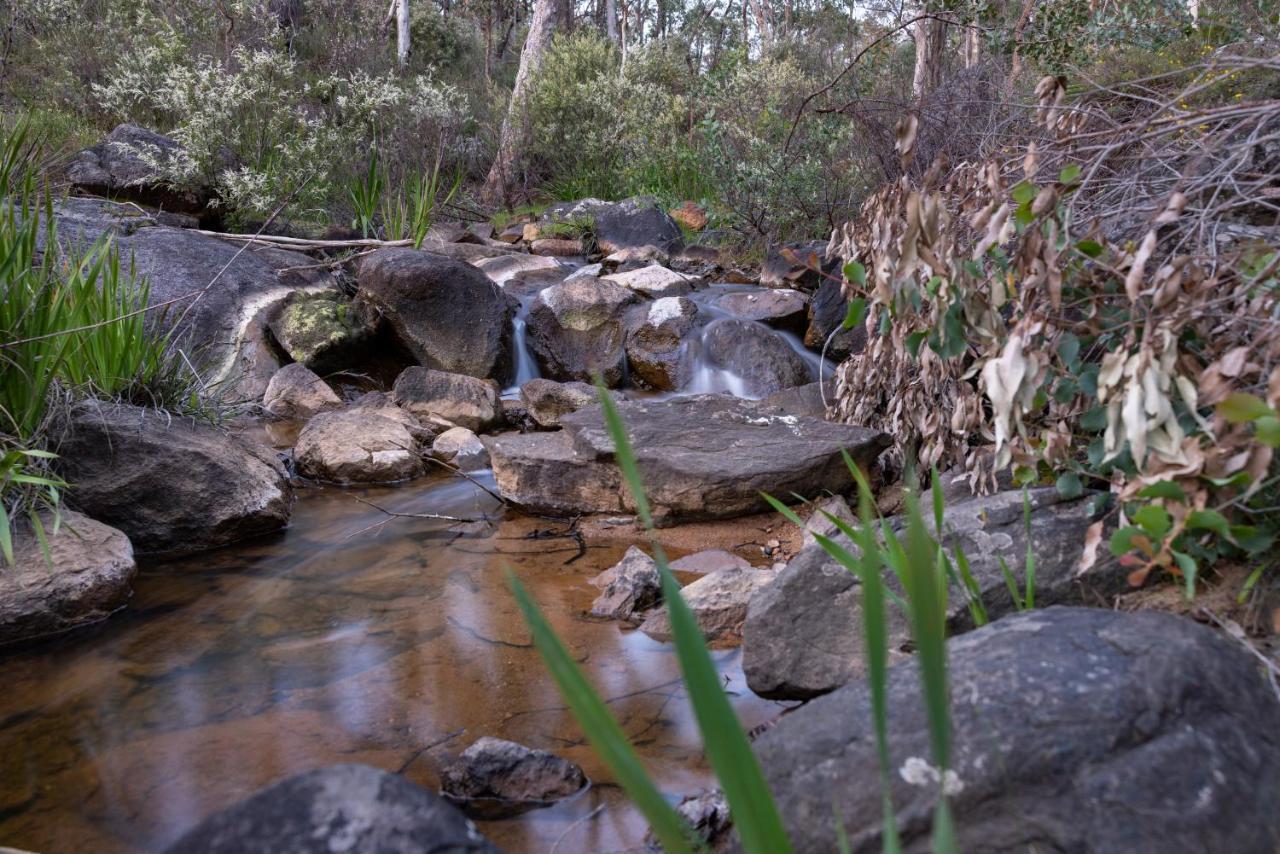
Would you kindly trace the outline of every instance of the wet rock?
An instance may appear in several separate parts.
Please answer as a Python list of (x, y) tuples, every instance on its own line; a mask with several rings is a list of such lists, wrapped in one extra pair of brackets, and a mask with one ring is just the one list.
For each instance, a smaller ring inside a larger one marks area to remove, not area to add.
[(406, 369), (396, 378), (393, 390), (395, 404), (421, 418), (435, 416), (478, 433), (501, 423), (502, 417), (499, 402), (499, 387), (491, 380), (484, 380), (466, 375), (414, 366)]
[(656, 564), (650, 556), (636, 546), (630, 546), (620, 562), (592, 579), (591, 583), (601, 589), (601, 594), (593, 601), (590, 613), (595, 616), (613, 619), (628, 620), (639, 617), (639, 613), (657, 605), (661, 598), (661, 584)]
[(438, 243), (427, 242), (423, 246), (423, 250), (474, 266), (482, 260), (498, 258), (518, 254), (523, 254), (502, 244), (497, 245), (468, 243), (454, 243), (450, 242)]
[(589, 222), (601, 252), (608, 254), (622, 249), (652, 245), (665, 249), (679, 242), (683, 234), (673, 219), (650, 197), (634, 197), (618, 202), (607, 202), (596, 199), (588, 199), (551, 205), (543, 215), (543, 222), (570, 223)]
[(128, 405), (87, 401), (74, 406), (58, 429), (57, 464), (63, 477), (73, 485), (68, 497), (74, 508), (127, 534), (137, 552), (188, 552), (217, 547), (282, 528), (288, 523), (294, 496), (279, 458), (271, 450), (191, 419)]
[(548, 429), (560, 427), (560, 418), (584, 407), (598, 403), (598, 397), (595, 388), (587, 383), (579, 382), (562, 383), (540, 378), (536, 378), (526, 382), (521, 388), (520, 395), (530, 417), (541, 427)]
[(131, 544), (124, 533), (64, 507), (56, 535), (51, 514), (41, 514), (49, 546), (47, 557), (30, 523), (23, 518), (15, 525), (13, 542), (14, 564), (0, 564), (0, 645), (57, 633), (104, 619), (128, 601), (137, 569)]
[[(1207, 851), (1274, 851), (1280, 843), (1280, 737), (1275, 726), (1280, 707), (1247, 651), (1209, 629), (1174, 615), (1057, 607), (1011, 616), (947, 643), (954, 781), (950, 805), (961, 851), (1113, 851), (1185, 854)], [(883, 803), (868, 689), (861, 680), (788, 714), (755, 742), (755, 749), (796, 851), (820, 853), (841, 851), (836, 835), (842, 821), (853, 851), (879, 850)], [(931, 756), (919, 675), (914, 662), (890, 669), (887, 694), (889, 751), (896, 766), (889, 778), (904, 851), (928, 851), (937, 785), (908, 782), (910, 764), (922, 765)]]
[(402, 345), (425, 367), (481, 378), (505, 378), (511, 366), (511, 323), (516, 303), (482, 272), (467, 264), (428, 252), (405, 249), (384, 249), (367, 256), (359, 266), (359, 297), (379, 308)]
[(814, 534), (831, 539), (840, 536), (840, 530), (830, 517), (834, 517), (849, 526), (856, 527), (857, 521), (855, 514), (844, 497), (839, 495), (826, 497), (815, 504), (813, 510), (806, 521), (802, 534), (802, 549), (811, 547), (820, 548)]
[(653, 245), (647, 245), (639, 247), (627, 248), (611, 253), (604, 259), (605, 263), (615, 267), (629, 266), (633, 268), (653, 264), (666, 265), (670, 259), (667, 252)]
[(547, 751), (529, 748), (513, 742), (485, 736), (473, 743), (452, 763), (444, 768), (441, 775), (441, 791), (446, 797), (456, 801), (487, 799), (521, 803), (549, 803), (574, 795), (587, 785), (587, 778), (578, 766)]
[[(727, 800), (721, 790), (712, 790), (689, 796), (685, 796), (676, 807), (676, 811), (689, 825), (698, 837), (713, 851), (727, 850), (732, 840), (732, 820)], [(662, 851), (661, 845), (655, 835), (651, 832), (646, 835), (646, 845), (650, 851)]]
[(305, 420), (323, 411), (341, 408), (342, 402), (324, 380), (304, 365), (295, 362), (282, 368), (272, 376), (263, 399), (264, 409), (272, 415), (282, 418)]
[(698, 310), (696, 304), (684, 297), (663, 297), (649, 304), (640, 323), (629, 334), (626, 344), (628, 363), (635, 379), (654, 390), (675, 390), (683, 385), (682, 356), (685, 341), (693, 329)]
[(720, 549), (710, 549), (684, 556), (671, 562), (670, 567), (673, 571), (685, 573), (704, 575), (723, 570), (746, 569), (752, 568), (751, 564), (743, 558), (730, 552)]
[(804, 337), (805, 346), (816, 352), (821, 352), (829, 336), (835, 334), (827, 348), (827, 358), (837, 364), (854, 354), (861, 353), (866, 344), (867, 336), (865, 326), (861, 325), (849, 330), (840, 329), (848, 310), (848, 300), (843, 296), (841, 282), (824, 278), (818, 286), (808, 307)]
[(654, 299), (665, 297), (680, 296), (692, 292), (691, 278), (657, 264), (653, 264), (626, 272), (614, 273), (603, 277), (603, 280), (613, 282), (640, 294)]
[(561, 264), (553, 258), (521, 253), (476, 260), (475, 265), (497, 284), (502, 285), (519, 274), (530, 272), (553, 272), (563, 269)]
[(183, 154), (181, 145), (173, 139), (131, 124), (120, 124), (100, 143), (78, 153), (67, 167), (67, 177), (76, 189), (89, 194), (126, 199), (173, 212), (199, 214), (205, 212), (213, 193), (206, 187), (193, 184), (176, 187), (170, 175), (160, 173)]
[[(618, 409), (627, 426), (656, 517), (664, 524), (679, 519), (727, 518), (768, 509), (759, 492), (780, 496), (846, 491), (853, 485), (839, 451), (846, 448), (860, 465), (868, 466), (889, 443), (884, 434), (848, 425), (769, 413), (756, 403), (720, 395), (699, 395), (662, 401), (636, 400), (618, 402)], [(520, 505), (555, 512), (629, 512), (634, 509), (622, 485), (599, 406), (591, 406), (561, 418), (561, 432), (505, 436), (492, 440), (490, 448), (497, 485), (504, 496)]]
[(808, 363), (783, 339), (763, 325), (749, 321), (733, 319), (718, 319), (707, 326), (702, 337), (704, 353), (714, 364), (731, 372), (742, 379), (746, 394), (753, 397), (763, 397), (784, 389), (807, 384), (812, 380)]
[(523, 237), (523, 223), (515, 223), (504, 228), (496, 235), (495, 239), (503, 244), (513, 245), (522, 241)]
[[(799, 288), (812, 292), (824, 278), (809, 266), (810, 262), (816, 260), (817, 266), (830, 275), (835, 275), (839, 269), (839, 261), (836, 257), (828, 258), (826, 254), (827, 241), (801, 241), (772, 246), (767, 251), (765, 260), (760, 269), (759, 283), (766, 287)], [(787, 256), (794, 256), (794, 261)]]
[(489, 457), (487, 449), (474, 432), (463, 427), (455, 427), (445, 431), (435, 438), (431, 448), (438, 457), (457, 466), (460, 470), (468, 472), (484, 469), (489, 466)]
[(171, 854), (332, 854), (336, 852), (378, 852), (382, 854), (419, 854), (426, 851), (454, 854), (497, 854), (497, 849), (481, 836), (469, 819), (445, 800), (397, 775), (370, 767), (355, 764), (330, 766), (296, 776), (263, 790), (201, 822), (166, 849)]
[[(747, 616), (748, 604), (755, 593), (766, 588), (777, 576), (772, 570), (749, 569), (724, 569), (705, 575), (682, 589), (682, 596), (694, 615), (699, 627), (708, 641), (734, 641), (741, 637), (742, 627)], [(641, 631), (657, 640), (671, 640), (671, 628), (666, 606), (646, 618), (640, 627)]]
[(693, 232), (702, 231), (708, 225), (708, 217), (706, 209), (691, 201), (686, 201), (681, 205), (670, 210), (669, 215), (678, 223)]
[(604, 270), (603, 265), (598, 262), (593, 264), (585, 265), (575, 270), (566, 277), (565, 281), (583, 278), (598, 278), (603, 274)]
[[(777, 584), (753, 600), (744, 633), (743, 665), (750, 688), (761, 696), (778, 699), (806, 699), (836, 689), (864, 673), (860, 593), (855, 577), (814, 544), (803, 548), (780, 575)], [(1123, 571), (1106, 553), (1105, 536), (1095, 566), (1082, 576), (1077, 575), (1087, 528), (1092, 521), (1085, 498), (1065, 502), (1053, 487), (1031, 490), (1031, 538), (1035, 549), (1036, 605), (1101, 603), (1124, 587)], [(1021, 491), (977, 498), (946, 508), (944, 544), (950, 549), (963, 548), (990, 619), (1016, 610), (1000, 565), (1002, 559), (1022, 586), (1025, 582), (1027, 531), (1023, 517), (1023, 499)], [(952, 588), (949, 598), (948, 629), (953, 635), (974, 627), (962, 590)], [(909, 637), (908, 626), (898, 609), (889, 609), (890, 648), (904, 647)], [(836, 540), (852, 551), (854, 546), (841, 536)], [(897, 580), (887, 575), (886, 584), (897, 589)]]
[(295, 447), (295, 459), (299, 473), (317, 480), (339, 483), (382, 483), (406, 480), (422, 474), (424, 470), (416, 424), (412, 416), (394, 407), (355, 406), (343, 411), (323, 413), (312, 418), (299, 434)]
[(519, 399), (501, 398), (499, 402), (505, 425), (517, 429), (523, 432), (534, 429), (538, 426), (531, 416), (525, 402)]
[(718, 297), (716, 305), (738, 318), (761, 322), (773, 327), (799, 334), (804, 331), (808, 309), (808, 301), (800, 291), (784, 288), (770, 290), (734, 292)]
[[(778, 391), (763, 398), (760, 403), (771, 411), (783, 415), (793, 415), (825, 419), (827, 412), (823, 398), (822, 383), (812, 382)], [(834, 394), (834, 380), (827, 380), (827, 394)]]
[(554, 257), (568, 257), (585, 255), (585, 249), (582, 240), (563, 238), (540, 238), (530, 243), (530, 252), (535, 255)]
[(542, 290), (534, 300), (528, 315), (527, 326), (528, 343), (544, 375), (552, 379), (590, 382), (598, 372), (611, 388), (622, 380), (625, 368), (625, 310), (639, 300), (632, 291), (616, 283), (600, 279), (583, 279), (562, 282)]
[(170, 323), (180, 319), (174, 339), (201, 369), (207, 382), (218, 385), (228, 401), (260, 401), (270, 378), (281, 365), (267, 343), (269, 335), (268, 320), (292, 294), (309, 291), (326, 292), (337, 287), (332, 275), (320, 269), (284, 269), (314, 266), (313, 260), (302, 254), (267, 248), (244, 251), (240, 245), (183, 229), (156, 226), (153, 219), (138, 215), (137, 209), (96, 199), (68, 198), (54, 206), (60, 243), (90, 243), (105, 234), (113, 235), (121, 258), (131, 262), (139, 279), (145, 278), (150, 285), (149, 305), (168, 304), (162, 316)]
[(269, 327), (276, 340), (293, 360), (319, 372), (325, 373), (347, 369), (365, 357), (374, 340), (380, 321), (378, 314), (365, 303), (347, 300), (338, 291), (296, 294), (287, 300), (277, 315), (269, 319)]

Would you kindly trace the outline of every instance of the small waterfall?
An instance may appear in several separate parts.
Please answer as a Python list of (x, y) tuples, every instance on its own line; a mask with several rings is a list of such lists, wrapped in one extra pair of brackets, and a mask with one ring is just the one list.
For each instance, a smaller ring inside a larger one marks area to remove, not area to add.
[(518, 397), (521, 386), (529, 380), (540, 377), (540, 372), (536, 361), (528, 345), (527, 336), (527, 317), (533, 297), (529, 297), (521, 301), (519, 309), (512, 322), (513, 326), (512, 343), (515, 359), (514, 383), (502, 392), (502, 397), (507, 398)]

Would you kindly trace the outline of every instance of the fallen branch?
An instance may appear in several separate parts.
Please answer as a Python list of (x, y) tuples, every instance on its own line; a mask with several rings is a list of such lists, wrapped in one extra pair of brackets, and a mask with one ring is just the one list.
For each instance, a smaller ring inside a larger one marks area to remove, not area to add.
[(404, 513), (388, 510), (368, 500), (355, 495), (350, 495), (352, 499), (368, 506), (386, 515), (388, 518), (368, 525), (344, 537), (345, 541), (374, 528), (379, 527), (396, 518), (403, 518), (442, 521), (457, 523), (474, 523), (490, 521), (486, 515), (478, 518), (457, 517), (443, 514), (423, 513)]

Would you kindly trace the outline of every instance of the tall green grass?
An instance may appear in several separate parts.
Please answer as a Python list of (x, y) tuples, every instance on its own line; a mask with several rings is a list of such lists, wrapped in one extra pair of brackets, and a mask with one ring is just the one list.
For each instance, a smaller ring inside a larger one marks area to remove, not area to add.
[(200, 379), (161, 329), (162, 323), (144, 316), (149, 294), (147, 284), (121, 268), (118, 250), (108, 235), (83, 248), (60, 244), (50, 194), (39, 186), (33, 153), (39, 149), (38, 140), (29, 139), (27, 124), (18, 122), (0, 141), (0, 344), (0, 553), (6, 563), (13, 563), (13, 525), (16, 518), (27, 516), (40, 542), (46, 543), (40, 512), (52, 510), (56, 527), (63, 483), (49, 468), (54, 455), (43, 447), (54, 400), (93, 396), (179, 409), (193, 408)]
[[(869, 484), (847, 453), (844, 458), (859, 487), (859, 524), (854, 526), (828, 513), (828, 517), (855, 547), (852, 551), (833, 538), (817, 535), (821, 547), (860, 580), (868, 679), (883, 795), (883, 851), (893, 854), (902, 850), (892, 799), (893, 764), (888, 742), (888, 607), (905, 608), (915, 641), (935, 767), (941, 781), (947, 780), (950, 757), (949, 699), (945, 644), (948, 574), (939, 559), (940, 545), (928, 532), (916, 498), (911, 495), (902, 539), (875, 511)], [(616, 460), (631, 491), (639, 519), (649, 534), (671, 622), (677, 656), (709, 760), (727, 800), (742, 850), (783, 854), (793, 850), (757, 760), (725, 694), (695, 618), (682, 597), (661, 546), (653, 536), (653, 519), (626, 430), (612, 399), (601, 386), (599, 394), (606, 425), (614, 443)], [(508, 571), (508, 577), (540, 653), (591, 744), (650, 823), (667, 852), (686, 852), (701, 845), (648, 776), (623, 732), (518, 580)], [(932, 850), (944, 854), (959, 850), (944, 786), (940, 785), (933, 825)], [(765, 499), (792, 522), (803, 527), (803, 522), (783, 503), (766, 494)], [(893, 573), (905, 593), (901, 598), (884, 583), (882, 573)], [(842, 817), (835, 816), (837, 836), (848, 845)]]

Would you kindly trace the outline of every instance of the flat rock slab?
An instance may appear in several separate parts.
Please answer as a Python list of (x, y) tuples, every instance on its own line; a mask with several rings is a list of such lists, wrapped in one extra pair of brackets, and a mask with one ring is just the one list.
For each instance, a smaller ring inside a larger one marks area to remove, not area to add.
[[(1280, 706), (1253, 658), (1236, 643), (1183, 617), (1152, 613), (1127, 614), (1103, 609), (1055, 607), (1007, 617), (948, 643), (954, 782), (950, 805), (962, 852), (1131, 852), (1135, 854), (1197, 854), (1201, 852), (1272, 852), (1280, 850)], [(843, 822), (849, 851), (879, 852), (883, 805), (868, 687), (862, 679), (788, 714), (753, 745), (795, 850), (817, 854), (841, 850), (837, 827)], [(938, 786), (910, 773), (931, 757), (925, 707), (915, 662), (890, 669), (886, 699), (892, 794), (904, 851), (927, 852)]]
[[(760, 492), (782, 497), (846, 491), (853, 482), (840, 454), (847, 450), (858, 464), (869, 466), (890, 441), (886, 435), (862, 428), (796, 416), (779, 415), (754, 402), (720, 395), (702, 395), (663, 401), (623, 401), (617, 405), (630, 437), (654, 514), (660, 524), (683, 520), (727, 518), (768, 509)], [(635, 508), (614, 460), (614, 449), (599, 406), (590, 406), (562, 418), (560, 433), (511, 435), (495, 438), (490, 447), (498, 488), (508, 500), (532, 509), (553, 512), (631, 512)]]

